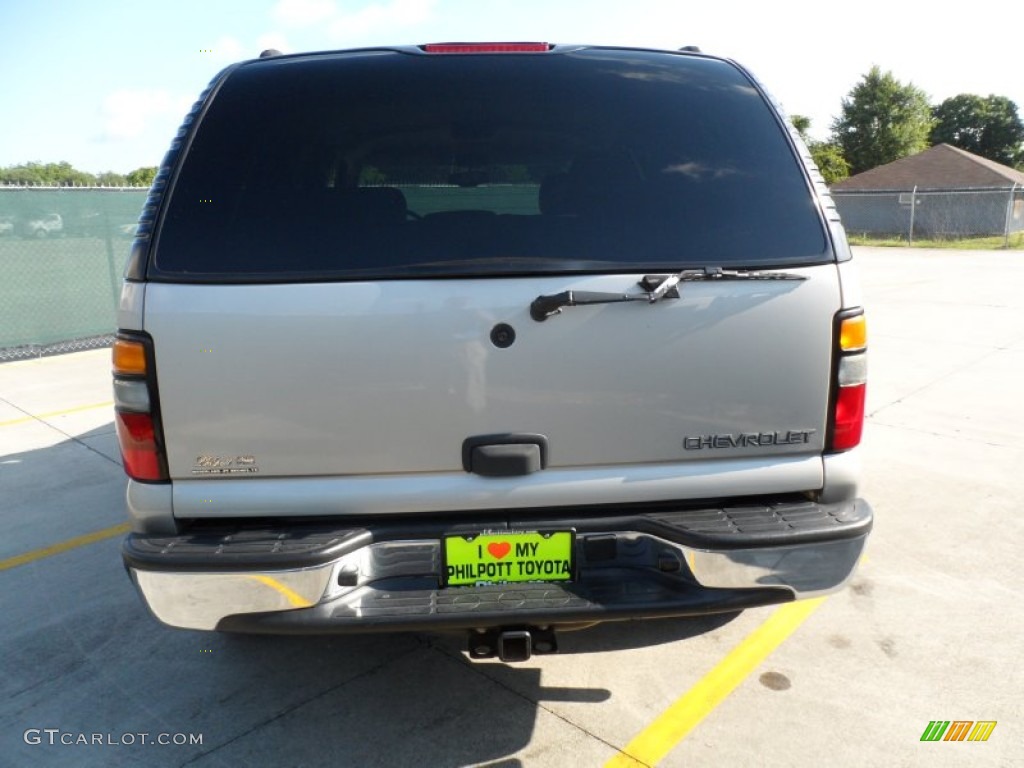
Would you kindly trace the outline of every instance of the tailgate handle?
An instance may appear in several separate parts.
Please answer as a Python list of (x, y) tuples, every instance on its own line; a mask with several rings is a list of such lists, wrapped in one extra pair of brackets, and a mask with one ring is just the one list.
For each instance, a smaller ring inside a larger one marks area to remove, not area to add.
[(507, 477), (527, 475), (545, 468), (547, 464), (547, 437), (538, 434), (510, 433), (476, 436), (468, 438), (462, 444), (462, 460), (465, 471), (483, 476), (496, 477)]

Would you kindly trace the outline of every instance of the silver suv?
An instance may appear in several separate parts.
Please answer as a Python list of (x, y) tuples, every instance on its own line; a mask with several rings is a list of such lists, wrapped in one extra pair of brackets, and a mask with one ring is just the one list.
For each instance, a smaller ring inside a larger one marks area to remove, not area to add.
[(233, 65), (217, 76), (188, 115), (151, 189), (126, 271), (114, 357), (116, 411), (134, 531), (123, 544), (124, 562), (150, 610), (166, 624), (194, 629), (273, 633), (469, 629), (471, 655), (519, 659), (556, 648), (556, 629), (605, 621), (729, 612), (834, 591), (850, 577), (872, 525), (871, 507), (856, 492), (865, 385), (865, 323), (851, 253), (826, 189), (795, 133), (754, 77), (733, 62), (695, 52), (536, 44), (437, 44), (269, 57)]

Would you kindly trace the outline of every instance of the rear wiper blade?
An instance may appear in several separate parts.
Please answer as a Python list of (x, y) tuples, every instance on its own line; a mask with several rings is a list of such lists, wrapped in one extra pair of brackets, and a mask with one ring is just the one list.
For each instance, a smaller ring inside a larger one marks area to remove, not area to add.
[(560, 313), (563, 307), (637, 301), (648, 301), (648, 294), (621, 294), (606, 292), (580, 291), (567, 290), (556, 294), (538, 296), (530, 305), (530, 314), (533, 319), (540, 322), (555, 314)]
[(561, 311), (564, 307), (573, 306), (640, 301), (653, 304), (664, 298), (679, 298), (679, 284), (683, 282), (715, 280), (806, 280), (805, 276), (783, 272), (773, 272), (757, 270), (731, 269), (710, 266), (706, 267), (686, 269), (671, 275), (647, 275), (638, 283), (646, 292), (639, 294), (621, 294), (605, 292), (566, 291), (556, 294), (538, 296), (530, 305), (530, 314), (533, 319), (540, 322)]
[(698, 268), (685, 269), (674, 275), (667, 276), (659, 275), (647, 275), (639, 283), (647, 292), (652, 304), (663, 297), (678, 298), (678, 287), (679, 282), (721, 280), (806, 280), (805, 276), (791, 273), (744, 269), (725, 269), (718, 267), (711, 266)]

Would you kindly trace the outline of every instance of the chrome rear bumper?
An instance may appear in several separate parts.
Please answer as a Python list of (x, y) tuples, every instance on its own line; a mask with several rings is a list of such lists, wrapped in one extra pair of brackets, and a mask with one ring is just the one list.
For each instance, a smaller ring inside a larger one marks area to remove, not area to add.
[(374, 630), (481, 628), (517, 623), (534, 625), (716, 613), (825, 594), (841, 589), (853, 573), (871, 528), (872, 514), (867, 504), (859, 500), (829, 505), (805, 503), (580, 518), (576, 515), (503, 521), (508, 530), (576, 529), (576, 581), (567, 584), (525, 583), (441, 588), (441, 538), (444, 534), (496, 529), (496, 520), (434, 524), (386, 523), (362, 527), (217, 530), (167, 537), (130, 536), (123, 547), (126, 564), (147, 605), (161, 622), (181, 628), (262, 632), (348, 632)]

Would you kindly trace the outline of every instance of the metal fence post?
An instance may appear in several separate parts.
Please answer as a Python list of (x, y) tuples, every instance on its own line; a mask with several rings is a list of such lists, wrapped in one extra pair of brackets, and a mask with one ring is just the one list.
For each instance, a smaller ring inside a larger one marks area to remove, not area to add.
[(908, 246), (911, 246), (913, 242), (915, 211), (916, 213), (917, 184), (913, 188), (911, 196), (911, 203), (910, 218), (908, 238)]
[(1004, 248), (1009, 248), (1010, 244), (1010, 231), (1012, 222), (1014, 202), (1017, 185), (1014, 181), (1009, 193), (1009, 197), (1007, 205), (1004, 229)]
[[(105, 242), (107, 255), (108, 279), (112, 295), (112, 300), (113, 310), (116, 312), (119, 306), (119, 300), (120, 296), (119, 285), (114, 264), (114, 250), (112, 238), (112, 226), (110, 220), (109, 204), (103, 206), (103, 214), (105, 234)], [(104, 201), (109, 202), (109, 199)]]

